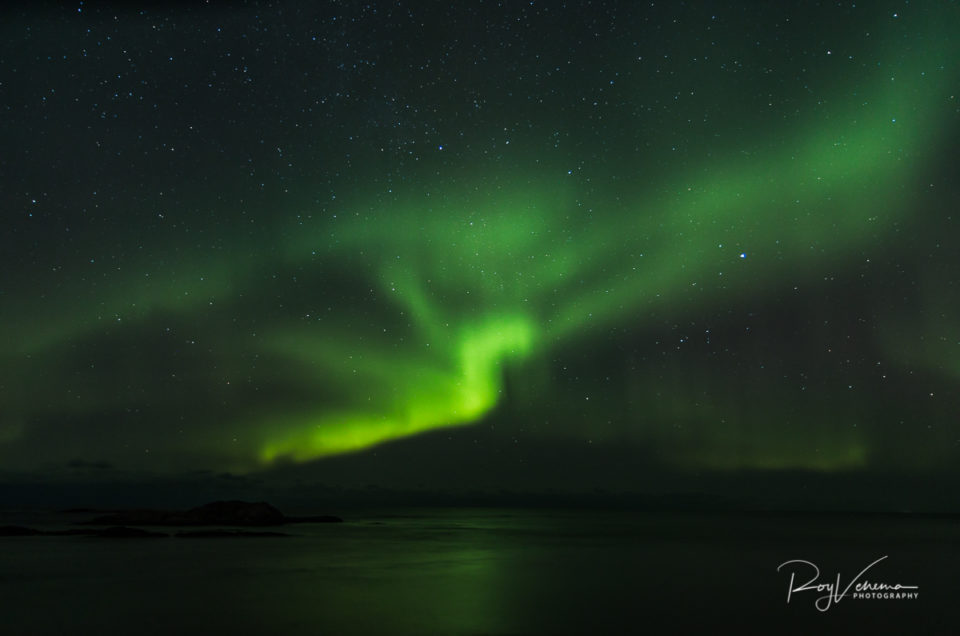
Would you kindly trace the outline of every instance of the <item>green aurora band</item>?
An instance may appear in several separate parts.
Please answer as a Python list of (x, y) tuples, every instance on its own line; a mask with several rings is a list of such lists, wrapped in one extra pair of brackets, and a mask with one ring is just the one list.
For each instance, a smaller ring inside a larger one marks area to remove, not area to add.
[[(885, 44), (898, 52), (891, 63), (866, 75), (852, 68), (849, 79), (872, 89), (858, 93), (840, 92), (817, 114), (797, 123), (788, 139), (766, 144), (758, 138), (750, 154), (731, 148), (728, 156), (657, 181), (624, 165), (619, 176), (588, 191), (534, 159), (512, 159), (517, 168), (468, 183), (442, 179), (428, 192), (411, 187), (384, 199), (357, 195), (344, 207), (370, 213), (333, 219), (328, 214), (267, 232), (278, 248), (270, 261), (237, 257), (257, 248), (239, 233), (222, 256), (150, 245), (152, 259), (128, 262), (103, 285), (35, 298), (28, 289), (11, 291), (23, 300), (9, 316), (3, 342), (7, 356), (37, 357), (101, 327), (104, 319), (135, 325), (163, 316), (188, 318), (236, 300), (261, 285), (267, 271), (322, 272), (324, 280), (341, 278), (357, 285), (362, 300), (329, 307), (322, 321), (286, 317), (268, 322), (253, 335), (237, 335), (240, 349), (295, 367), (300, 386), (318, 386), (316, 401), (252, 409), (238, 425), (244, 438), (222, 461), (233, 470), (248, 471), (288, 461), (300, 462), (353, 451), (432, 430), (481, 422), (500, 403), (506, 365), (520, 368), (574, 343), (601, 337), (604, 331), (641, 322), (653, 311), (681, 315), (693, 308), (812, 279), (865, 251), (884, 249), (909, 218), (910, 204), (922, 189), (926, 159), (939, 151), (937, 132), (955, 116), (958, 49), (944, 26), (934, 25), (923, 41)], [(782, 435), (735, 448), (731, 431), (702, 425), (698, 445), (665, 450), (677, 464), (717, 468), (806, 468), (826, 470), (864, 466), (869, 460), (869, 442), (855, 429), (839, 426), (816, 435)], [(29, 379), (44, 377), (41, 367), (7, 362), (7, 405), (0, 444), (17, 440), (31, 414)], [(79, 412), (118, 400), (107, 392), (92, 386), (72, 407)], [(947, 365), (933, 346), (916, 354), (959, 377), (953, 358)], [(158, 253), (166, 253), (166, 269), (152, 278), (124, 273), (149, 271)], [(223, 376), (242, 366), (238, 353), (222, 360)], [(220, 440), (198, 436), (193, 443), (224, 453)], [(910, 350), (890, 336), (891, 348)]]
[[(289, 430), (264, 442), (259, 458), (268, 464), (281, 456), (300, 461), (348, 451), (437, 428), (477, 422), (495, 406), (502, 389), (503, 366), (609, 326), (628, 322), (652, 307), (676, 310), (726, 294), (750, 292), (787, 283), (803, 263), (806, 276), (816, 275), (848, 253), (878, 244), (903, 221), (920, 182), (924, 152), (936, 148), (937, 132), (955, 107), (951, 93), (956, 76), (938, 61), (950, 58), (948, 44), (939, 49), (916, 51), (876, 80), (877, 89), (857, 103), (839, 103), (829, 114), (798, 129), (794, 139), (777, 152), (728, 159), (718, 168), (690, 171), (708, 176), (674, 181), (632, 201), (605, 197), (588, 223), (576, 223), (577, 195), (560, 182), (524, 183), (487, 192), (448, 193), (397, 203), (385, 225), (348, 224), (332, 232), (326, 249), (349, 251), (384, 245), (382, 260), (365, 259), (381, 289), (413, 324), (418, 337), (393, 356), (374, 346), (354, 357), (330, 342), (307, 334), (284, 346), (285, 354), (351, 371), (351, 382), (381, 386), (380, 396), (355, 396), (381, 408), (328, 412), (324, 410), (285, 422), (265, 421), (263, 430)], [(868, 459), (864, 441), (854, 430), (831, 430), (832, 443), (821, 452), (817, 438), (788, 437), (732, 455), (721, 437), (714, 437), (715, 449), (676, 459), (692, 465), (719, 468), (770, 468), (801, 467), (824, 470), (862, 466)], [(322, 249), (317, 230), (292, 243), (289, 259)]]

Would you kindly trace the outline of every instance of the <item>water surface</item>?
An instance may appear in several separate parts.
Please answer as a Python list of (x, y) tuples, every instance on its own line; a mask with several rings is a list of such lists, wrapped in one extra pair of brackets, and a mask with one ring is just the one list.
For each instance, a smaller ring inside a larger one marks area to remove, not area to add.
[[(947, 633), (960, 627), (952, 607), (957, 585), (959, 524), (948, 519), (910, 518), (518, 510), (512, 509), (434, 509), (353, 512), (345, 523), (288, 526), (286, 538), (108, 540), (89, 537), (0, 537), (0, 608), (4, 634), (216, 633), (257, 634), (573, 634), (712, 631), (722, 624), (755, 633)], [(916, 600), (842, 600), (824, 613), (813, 608), (814, 593), (799, 593), (786, 603), (788, 576), (776, 567), (788, 559), (805, 559), (820, 566), (823, 581), (832, 582), (840, 571), (843, 585), (869, 563), (886, 554), (888, 558), (870, 571), (871, 580), (919, 585)], [(70, 518), (54, 515), (24, 519), (8, 513), (0, 522), (27, 521), (46, 528), (68, 527)]]

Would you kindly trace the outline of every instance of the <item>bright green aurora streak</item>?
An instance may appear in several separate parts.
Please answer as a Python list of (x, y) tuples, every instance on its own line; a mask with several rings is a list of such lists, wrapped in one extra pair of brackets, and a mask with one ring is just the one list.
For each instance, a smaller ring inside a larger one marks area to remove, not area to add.
[[(415, 335), (391, 356), (381, 346), (346, 350), (307, 334), (282, 346), (284, 352), (325, 366), (351, 370), (350, 384), (380, 387), (376, 397), (343, 387), (367, 407), (315, 413), (279, 421), (272, 415), (261, 428), (289, 432), (265, 440), (259, 456), (266, 463), (282, 457), (299, 461), (354, 450), (436, 428), (474, 423), (496, 406), (505, 363), (538, 354), (607, 325), (626, 323), (653, 306), (682, 310), (695, 292), (695, 303), (709, 303), (712, 297), (784, 285), (800, 270), (813, 277), (826, 265), (861, 247), (880, 243), (907, 212), (917, 186), (923, 152), (936, 147), (936, 133), (952, 107), (950, 93), (955, 78), (937, 60), (949, 58), (949, 45), (940, 49), (917, 51), (886, 72), (897, 77), (877, 76), (872, 94), (843, 102), (839, 97), (829, 114), (807, 123), (779, 151), (721, 161), (722, 168), (702, 168), (627, 202), (615, 196), (604, 197), (595, 213), (601, 223), (575, 225), (569, 212), (577, 208), (577, 193), (548, 178), (542, 183), (529, 179), (493, 192), (442, 192), (394, 204), (389, 223), (370, 227), (358, 221), (330, 232), (333, 253), (382, 246), (382, 263), (368, 257), (369, 274), (415, 327)], [(826, 469), (863, 465), (866, 455), (863, 439), (853, 433), (836, 431), (832, 450), (814, 453), (811, 440), (791, 438), (778, 445), (759, 446), (732, 459), (722, 438), (714, 436), (717, 451), (686, 458), (694, 465), (771, 468), (793, 466)], [(318, 249), (317, 229), (291, 244), (290, 260)]]

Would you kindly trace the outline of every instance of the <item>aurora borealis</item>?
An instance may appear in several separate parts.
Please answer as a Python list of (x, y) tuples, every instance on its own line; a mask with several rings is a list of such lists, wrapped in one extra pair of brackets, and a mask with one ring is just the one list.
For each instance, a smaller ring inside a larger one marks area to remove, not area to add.
[[(428, 466), (446, 438), (501, 467), (557, 445), (602, 464), (605, 452), (678, 471), (954, 471), (960, 452), (960, 357), (956, 152), (960, 77), (957, 3), (451, 3), (279, 3), (233, 8), (180, 5), (144, 10), (80, 6), (9, 11), (1, 24), (3, 269), (0, 286), (0, 469), (12, 473), (53, 472), (71, 463), (168, 474), (198, 469), (248, 474), (406, 445)], [(540, 467), (528, 484), (550, 484), (557, 475)], [(378, 480), (404, 472), (385, 458)], [(648, 488), (640, 476), (623, 489)]]

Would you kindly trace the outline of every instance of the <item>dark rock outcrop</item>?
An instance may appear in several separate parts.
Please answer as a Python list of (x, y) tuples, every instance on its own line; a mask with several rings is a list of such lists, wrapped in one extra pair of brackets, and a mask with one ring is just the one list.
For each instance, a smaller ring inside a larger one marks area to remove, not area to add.
[(183, 513), (155, 510), (128, 510), (97, 517), (83, 523), (87, 525), (176, 525), (187, 522), (183, 521), (177, 522), (173, 520)]
[(106, 538), (157, 538), (170, 536), (165, 533), (149, 531), (137, 528), (133, 528), (122, 526), (115, 526), (101, 529), (91, 536)]
[(102, 530), (95, 528), (84, 528), (82, 529), (75, 529), (59, 530), (44, 532), (44, 534), (52, 536), (95, 536)]
[(107, 510), (92, 508), (70, 508), (59, 511), (62, 513), (67, 514), (86, 514), (99, 513), (112, 512), (112, 510)]
[(237, 501), (212, 502), (211, 503), (185, 511), (143, 510), (124, 511), (98, 517), (86, 522), (89, 525), (152, 525), (156, 526), (229, 525), (256, 526), (279, 525), (285, 523), (285, 517), (279, 510), (264, 502), (252, 503)]
[(314, 516), (285, 517), (285, 523), (338, 523), (343, 522), (342, 518), (332, 515), (318, 515)]
[(252, 503), (240, 501), (218, 501), (184, 511), (142, 510), (124, 511), (98, 517), (86, 522), (87, 525), (190, 526), (224, 525), (243, 526), (270, 526), (291, 523), (318, 522), (339, 522), (343, 519), (333, 516), (296, 517), (286, 517), (276, 508), (265, 502)]
[(211, 503), (189, 510), (185, 514), (195, 525), (217, 525), (224, 524), (254, 526), (280, 525), (286, 522), (284, 515), (276, 508), (265, 502), (250, 503), (239, 501), (222, 501)]
[(286, 533), (266, 531), (242, 531), (217, 529), (215, 530), (199, 530), (178, 532), (174, 536), (178, 538), (235, 538), (258, 537), (286, 537), (291, 536)]
[(167, 537), (168, 535), (164, 533), (149, 531), (137, 528), (118, 526), (103, 528), (77, 529), (45, 531), (32, 528), (17, 526), (2, 526), (0, 530), (0, 536), (87, 536), (109, 538), (142, 538)]
[(43, 532), (37, 529), (20, 526), (0, 526), (0, 536), (33, 536), (43, 534)]

